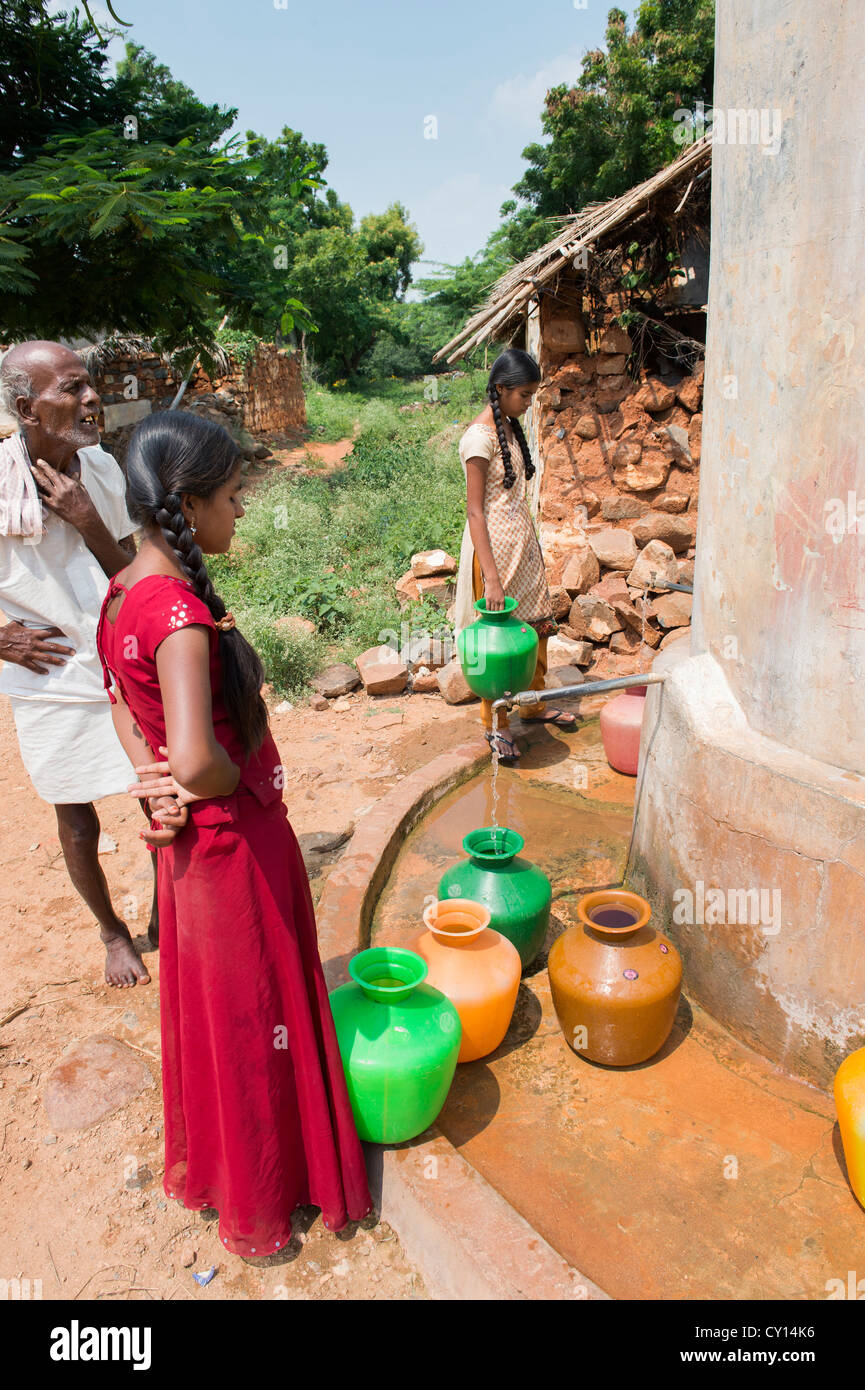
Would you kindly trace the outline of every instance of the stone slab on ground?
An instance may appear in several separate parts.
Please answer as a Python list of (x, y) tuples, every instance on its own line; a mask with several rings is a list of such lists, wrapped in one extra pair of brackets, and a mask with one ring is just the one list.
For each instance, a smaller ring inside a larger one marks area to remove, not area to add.
[(356, 669), (346, 663), (338, 663), (325, 669), (313, 678), (311, 684), (318, 693), (328, 698), (335, 698), (357, 688), (361, 683), (361, 679)]
[(54, 1131), (82, 1130), (88, 1128), (126, 1105), (154, 1082), (151, 1072), (142, 1059), (123, 1043), (106, 1034), (97, 1034), (83, 1040), (72, 1043), (64, 1052), (47, 1077), (42, 1097), (47, 1118)]
[(408, 683), (408, 668), (395, 650), (386, 644), (366, 650), (356, 658), (356, 665), (367, 694), (376, 695), (398, 694), (405, 689)]

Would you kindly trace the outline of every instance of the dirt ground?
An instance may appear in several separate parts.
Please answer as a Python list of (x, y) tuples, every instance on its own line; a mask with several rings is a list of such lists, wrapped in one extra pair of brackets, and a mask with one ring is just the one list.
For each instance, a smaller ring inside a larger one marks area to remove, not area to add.
[[(52, 808), (36, 797), (20, 759), (10, 706), (0, 699), (0, 795), (4, 809), (0, 870), (0, 1164), (0, 1279), (40, 1280), (43, 1299), (423, 1299), (429, 1296), (391, 1229), (369, 1218), (337, 1235), (324, 1230), (317, 1208), (297, 1212), (294, 1238), (283, 1254), (252, 1262), (227, 1253), (217, 1238), (216, 1212), (191, 1213), (164, 1197), (161, 1092), (159, 1077), (158, 952), (150, 950), (144, 934), (150, 906), (151, 858), (138, 837), (143, 818), (131, 798), (107, 797), (97, 805), (106, 841), (101, 860), (116, 905), (143, 947), (153, 983), (119, 991), (103, 983), (103, 953), (96, 924), (67, 879)], [(319, 714), (304, 704), (272, 713), (272, 727), (288, 773), (285, 797), (291, 822), (305, 848), (315, 900), (340, 852), (315, 853), (316, 835), (340, 836), (410, 771), (467, 738), (477, 726), (477, 707), (448, 707), (438, 695), (369, 698), (362, 692), (344, 697)], [(126, 1043), (151, 1071), (152, 1084), (124, 1107), (89, 1128), (52, 1133), (42, 1102), (45, 1080), (67, 1045), (102, 1033)], [(216, 1267), (212, 1281), (201, 1287), (192, 1276)]]

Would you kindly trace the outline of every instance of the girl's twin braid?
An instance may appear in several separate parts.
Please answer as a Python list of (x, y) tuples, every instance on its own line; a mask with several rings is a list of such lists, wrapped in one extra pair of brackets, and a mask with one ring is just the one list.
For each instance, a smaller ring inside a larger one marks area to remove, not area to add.
[(501, 413), (497, 390), (495, 385), (490, 385), (489, 390), (492, 411), (499, 440), (504, 469), (503, 486), (508, 490), (514, 485), (516, 478), (511, 459)]
[(160, 508), (155, 513), (155, 518), (165, 540), (177, 558), (186, 574), (192, 582), (196, 594), (208, 607), (216, 622), (227, 614), (225, 604), (213, 588), (201, 550), (195, 542), (181, 509), (180, 496), (176, 493), (167, 493)]
[[(499, 439), (504, 468), (503, 487), (510, 489), (516, 480), (504, 428), (496, 386), (492, 385), (489, 389), (492, 410)], [(519, 421), (516, 417), (508, 417), (515, 437), (520, 447), (523, 459), (525, 475), (528, 480), (535, 475), (535, 467), (532, 461), (530, 449)]]
[(529, 446), (524, 434), (520, 421), (515, 417), (509, 417), (512, 430), (520, 446), (523, 458), (525, 475), (527, 479), (531, 479), (535, 473), (535, 466), (532, 460)]

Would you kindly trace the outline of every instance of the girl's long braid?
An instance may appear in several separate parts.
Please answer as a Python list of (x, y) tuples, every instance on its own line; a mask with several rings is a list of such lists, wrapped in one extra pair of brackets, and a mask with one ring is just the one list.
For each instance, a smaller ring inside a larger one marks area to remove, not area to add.
[[(504, 469), (503, 486), (507, 489), (512, 488), (516, 480), (501, 413), (496, 386), (492, 384), (489, 388), (490, 401), (500, 445)], [(508, 417), (512, 430), (521, 450), (526, 478), (531, 479), (535, 473), (535, 467), (531, 457), (529, 446), (518, 418)]]
[[(164, 496), (162, 506), (153, 514), (163, 536), (192, 584), (196, 594), (207, 606), (216, 623), (227, 614), (226, 604), (215, 590), (207, 570), (202, 551), (195, 541), (181, 509), (181, 499), (177, 492), (169, 492)], [(226, 649), (234, 650), (245, 666), (251, 666), (256, 673), (257, 689), (264, 683), (265, 672), (257, 653), (237, 629), (218, 632), (222, 668), (224, 673), (223, 697), (230, 712), (237, 706), (239, 695), (239, 681), (236, 674), (232, 679), (231, 672), (237, 672), (237, 662), (228, 663), (224, 660)], [(259, 747), (267, 730), (268, 719), (266, 705), (259, 693), (247, 750), (252, 752)]]
[(175, 555), (188, 578), (192, 581), (196, 594), (208, 607), (215, 621), (219, 621), (227, 612), (224, 602), (216, 592), (210, 579), (201, 550), (195, 542), (182, 511), (180, 496), (176, 493), (166, 493), (162, 506), (155, 514), (155, 519), (159, 525), (165, 540)]
[(520, 446), (523, 458), (525, 475), (527, 479), (531, 479), (535, 473), (535, 466), (532, 460), (529, 445), (524, 433), (519, 419), (515, 417), (509, 417), (512, 430)]
[(504, 468), (503, 486), (507, 489), (512, 488), (516, 480), (516, 476), (514, 471), (501, 413), (497, 390), (495, 385), (490, 385), (489, 390), (490, 401), (500, 445), (501, 454)]

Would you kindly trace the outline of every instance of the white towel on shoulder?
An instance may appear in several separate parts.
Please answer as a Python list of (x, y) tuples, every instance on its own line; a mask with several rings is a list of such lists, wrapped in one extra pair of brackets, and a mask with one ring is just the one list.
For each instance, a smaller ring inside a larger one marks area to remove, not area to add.
[(30, 466), (30, 460), (22, 433), (18, 432), (0, 442), (0, 535), (25, 537), (33, 545), (39, 544), (43, 533), (42, 502)]

